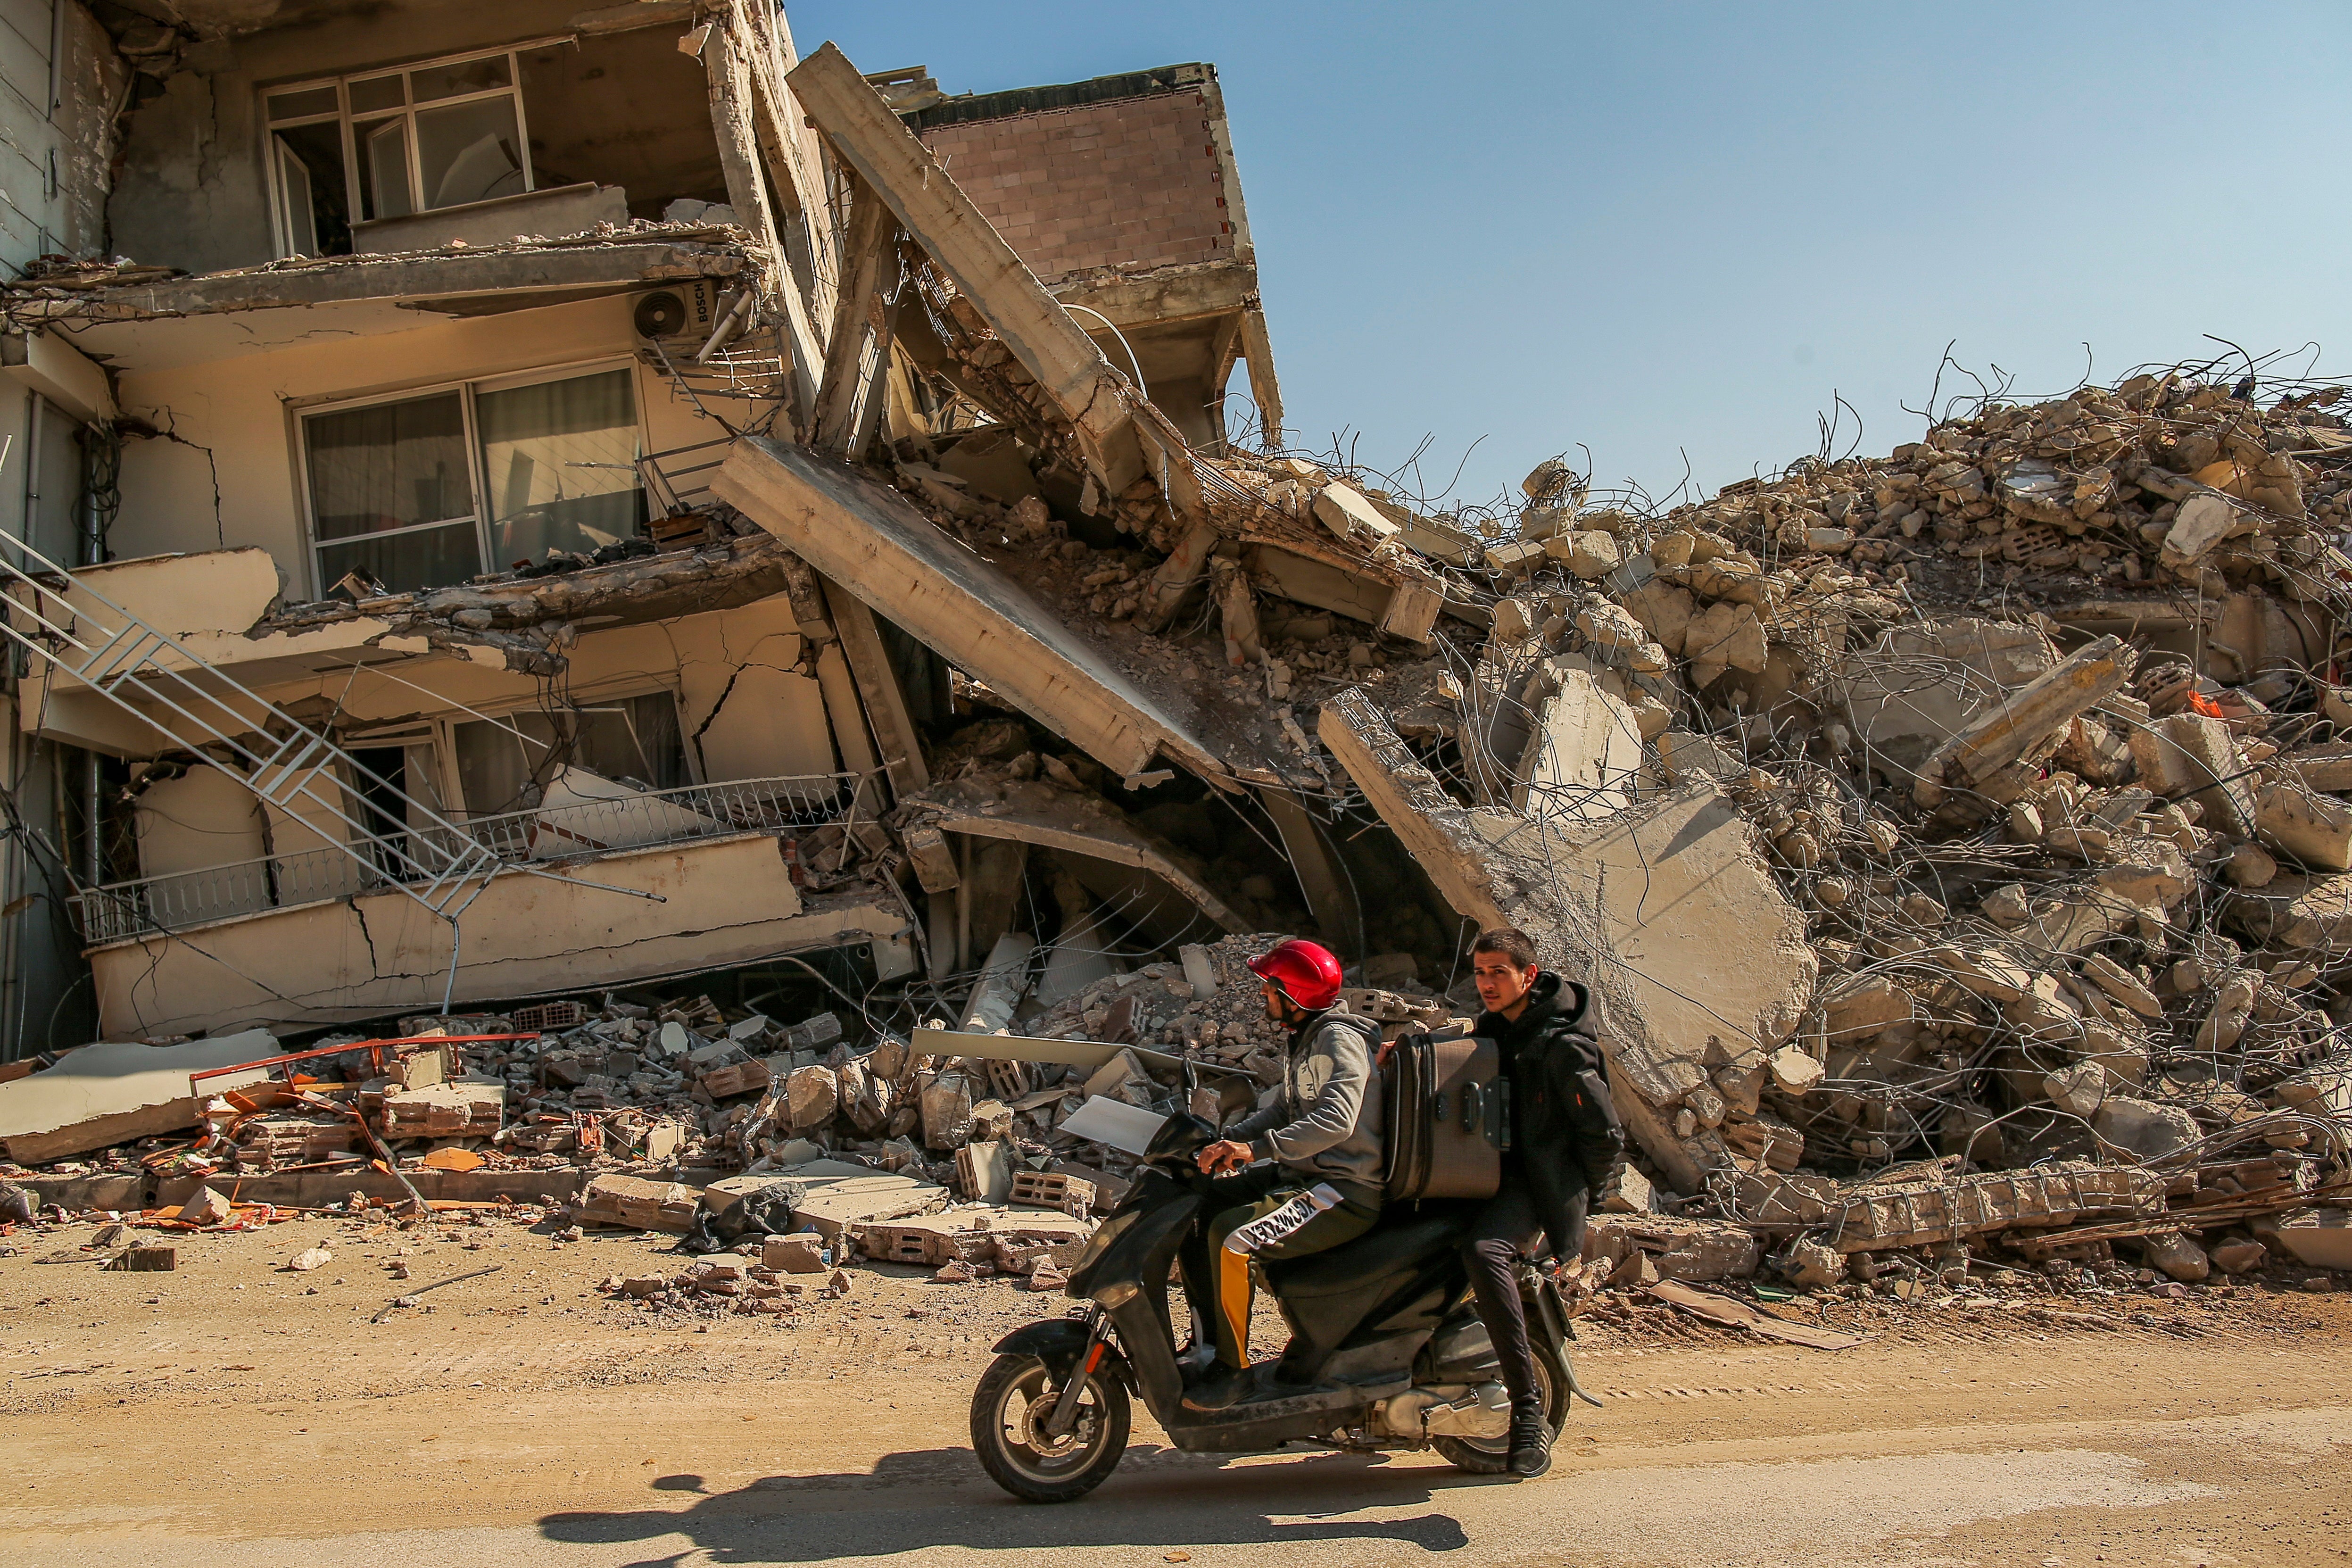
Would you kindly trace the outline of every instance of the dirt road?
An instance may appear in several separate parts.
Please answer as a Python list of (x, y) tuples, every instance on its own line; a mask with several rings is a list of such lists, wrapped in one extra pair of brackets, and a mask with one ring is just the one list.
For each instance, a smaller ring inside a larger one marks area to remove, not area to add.
[[(1473, 1563), (2334, 1563), (2351, 1558), (2352, 1297), (2265, 1291), (1915, 1312), (1859, 1350), (1836, 1354), (1745, 1340), (1714, 1329), (1596, 1331), (1579, 1350), (1580, 1373), (1608, 1408), (1579, 1411), (1552, 1478), (1521, 1486), (1467, 1479), (1429, 1456), (1285, 1456), (1223, 1462), (1174, 1454), (1139, 1412), (1136, 1449), (1094, 1499), (1059, 1510), (1013, 1505), (983, 1479), (965, 1447), (965, 1401), (994, 1336), (1064, 1303), (1008, 1286), (944, 1287), (860, 1270), (851, 1295), (779, 1319), (671, 1320), (605, 1300), (594, 1280), (661, 1265), (659, 1237), (562, 1244), (511, 1225), (374, 1232), (308, 1219), (249, 1236), (184, 1238), (177, 1273), (122, 1274), (34, 1259), (87, 1238), (86, 1229), (14, 1237), (0, 1262), (0, 1418), (12, 1464), (0, 1490), (0, 1562), (91, 1567), (345, 1563), (445, 1565), (1015, 1562), (1351, 1568), (1440, 1557)], [(367, 1321), (400, 1290), (495, 1262), (500, 1272), (425, 1296), (379, 1326)], [(278, 1266), (321, 1242), (335, 1258), (309, 1274)]]

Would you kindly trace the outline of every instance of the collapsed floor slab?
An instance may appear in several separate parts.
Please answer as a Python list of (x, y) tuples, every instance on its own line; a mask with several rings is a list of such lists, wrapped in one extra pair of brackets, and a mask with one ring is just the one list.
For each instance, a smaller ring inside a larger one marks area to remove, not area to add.
[[(1536, 939), (1544, 962), (1592, 986), (1622, 1112), (1635, 1137), (1677, 1188), (1697, 1190), (1706, 1171), (1732, 1163), (1731, 1148), (1715, 1129), (1761, 1069), (1766, 1053), (1788, 1040), (1800, 1022), (1818, 966), (1798, 912), (1765, 868), (1739, 808), (1712, 783), (1696, 783), (1601, 822), (1570, 825), (1459, 805), (1437, 785), (1365, 693), (1350, 689), (1324, 707), (1318, 734), (1456, 911), (1480, 926), (1517, 925)], [(1706, 1126), (1677, 1131), (1678, 1112), (1713, 1099)]]
[[(912, 970), (912, 931), (898, 903), (882, 889), (805, 895), (793, 886), (774, 837), (751, 834), (602, 856), (551, 877), (502, 869), (463, 915), (455, 994), (457, 1001), (510, 998), (725, 966), (784, 952), (870, 942), (880, 968), (900, 974)], [(378, 892), (281, 909), (93, 949), (110, 1032), (124, 1037), (191, 1032), (251, 1018), (305, 1026), (355, 1021), (441, 1004), (452, 961), (451, 928), (399, 892)], [(612, 888), (658, 896), (656, 903)]]

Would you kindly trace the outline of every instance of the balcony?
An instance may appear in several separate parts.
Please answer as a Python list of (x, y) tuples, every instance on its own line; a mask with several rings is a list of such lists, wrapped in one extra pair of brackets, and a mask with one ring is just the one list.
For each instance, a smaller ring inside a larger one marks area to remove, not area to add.
[[(453, 830), (510, 866), (667, 847), (747, 833), (776, 834), (842, 821), (876, 804), (857, 774), (848, 773), (707, 784), (658, 792), (640, 791), (571, 769), (551, 784), (549, 799), (537, 809), (470, 818)], [(74, 901), (85, 942), (93, 948), (310, 904), (394, 890), (404, 881), (418, 880), (419, 847), (464, 849), (450, 829), (394, 834), (371, 841), (364, 861), (340, 848), (327, 847), (203, 869), (124, 881), (88, 890)]]

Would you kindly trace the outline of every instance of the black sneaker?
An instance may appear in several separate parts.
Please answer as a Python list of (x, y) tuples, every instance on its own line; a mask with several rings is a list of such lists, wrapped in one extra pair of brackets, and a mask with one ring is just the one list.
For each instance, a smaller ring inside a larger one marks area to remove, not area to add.
[(1507, 1466), (1509, 1473), (1521, 1479), (1537, 1479), (1546, 1474), (1550, 1467), (1550, 1430), (1538, 1400), (1513, 1401)]

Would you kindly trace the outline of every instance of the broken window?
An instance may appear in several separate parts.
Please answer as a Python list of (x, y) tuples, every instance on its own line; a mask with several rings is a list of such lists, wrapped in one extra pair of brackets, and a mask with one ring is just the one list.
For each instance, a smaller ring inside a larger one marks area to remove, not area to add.
[(610, 780), (656, 791), (684, 787), (689, 781), (675, 697), (666, 690), (625, 698), (604, 700), (554, 712), (532, 710), (452, 724), (451, 734), (465, 807), (471, 816), (490, 816), (537, 808), (550, 780), (564, 766), (576, 766)]
[(544, 559), (550, 551), (586, 552), (642, 533), (646, 510), (636, 459), (644, 449), (629, 368), (614, 367), (550, 378), (545, 372), (308, 414), (302, 426), (320, 593), (358, 569), (394, 593), (451, 584), (494, 569)]
[(353, 251), (352, 226), (576, 184), (616, 186), (628, 193), (631, 216), (656, 218), (679, 197), (722, 205), (728, 193), (709, 120), (707, 77), (697, 58), (680, 53), (669, 28), (640, 27), (609, 35), (529, 43), (496, 51), (270, 89), (263, 95), (278, 243), (282, 255), (341, 255)]
[(271, 89), (263, 100), (270, 132), (269, 162), (280, 248), (288, 255), (350, 254), (352, 225), (519, 195), (536, 188), (514, 50), (435, 61), (400, 70)]
[(678, 51), (675, 27), (649, 26), (517, 50), (522, 98), (528, 110), (531, 166), (540, 189), (588, 182), (625, 189), (631, 217), (659, 219), (670, 203), (682, 198), (723, 205), (730, 199), (711, 127), (707, 74), (698, 58)]

